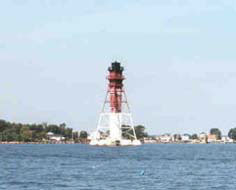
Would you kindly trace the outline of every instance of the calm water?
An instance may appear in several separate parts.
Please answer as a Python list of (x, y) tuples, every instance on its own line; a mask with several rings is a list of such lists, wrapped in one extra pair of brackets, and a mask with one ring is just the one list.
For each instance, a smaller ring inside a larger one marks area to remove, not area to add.
[(157, 190), (178, 189), (185, 190), (216, 189), (236, 190), (236, 145), (146, 145), (139, 147), (113, 148), (102, 148), (92, 147), (85, 145), (0, 145), (0, 190), (21, 190), (25, 189), (34, 190), (75, 190), (79, 189), (96, 190), (113, 190), (134, 189)]

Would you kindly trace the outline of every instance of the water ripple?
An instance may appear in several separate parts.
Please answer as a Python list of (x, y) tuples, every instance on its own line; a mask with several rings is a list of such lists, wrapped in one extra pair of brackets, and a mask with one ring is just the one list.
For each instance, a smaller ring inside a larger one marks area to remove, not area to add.
[(236, 184), (236, 145), (170, 145), (146, 145), (139, 147), (111, 148), (99, 147), (92, 147), (85, 145), (0, 145), (0, 189), (15, 190), (23, 190), (27, 189), (32, 190), (82, 190), (114, 190), (133, 189), (164, 190), (178, 189), (185, 190), (194, 189), (198, 190), (219, 189), (235, 190)]

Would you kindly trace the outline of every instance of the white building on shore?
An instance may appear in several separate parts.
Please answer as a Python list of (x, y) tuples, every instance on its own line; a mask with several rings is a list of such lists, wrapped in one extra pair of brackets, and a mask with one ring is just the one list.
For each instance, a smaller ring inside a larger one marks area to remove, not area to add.
[(60, 142), (65, 140), (65, 137), (61, 136), (63, 135), (58, 135), (51, 132), (48, 132), (47, 135), (49, 140), (54, 141)]

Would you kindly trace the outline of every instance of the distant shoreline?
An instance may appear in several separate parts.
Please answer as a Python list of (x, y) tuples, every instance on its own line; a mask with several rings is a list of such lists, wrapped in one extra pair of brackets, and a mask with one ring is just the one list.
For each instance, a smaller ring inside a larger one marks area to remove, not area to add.
[[(0, 142), (0, 145), (19, 145), (34, 144), (40, 144), (38, 145), (43, 144), (90, 144), (88, 143), (81, 143), (69, 141), (65, 142)], [(188, 143), (180, 142), (176, 142), (160, 143), (162, 142), (148, 143), (149, 142), (143, 144), (181, 144), (179, 145), (184, 144), (236, 144), (236, 142), (229, 142), (231, 143), (227, 142), (228, 143), (219, 142), (203, 143)]]
[(82, 143), (68, 142), (0, 142), (0, 146), (2, 144), (10, 145), (25, 144), (88, 144), (86, 143)]

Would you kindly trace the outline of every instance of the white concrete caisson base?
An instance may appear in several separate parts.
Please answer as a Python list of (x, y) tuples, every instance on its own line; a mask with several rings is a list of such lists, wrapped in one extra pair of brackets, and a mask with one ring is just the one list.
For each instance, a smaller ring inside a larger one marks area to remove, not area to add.
[(130, 113), (101, 113), (100, 116), (97, 129), (91, 136), (91, 140), (90, 145), (97, 146), (138, 146), (142, 144), (141, 141), (137, 140), (136, 134), (134, 128), (132, 117)]
[(95, 146), (138, 146), (142, 145), (141, 141), (137, 140), (132, 140), (134, 141), (128, 140), (124, 140), (126, 139), (119, 141), (113, 141), (109, 139), (105, 139), (103, 140), (92, 140), (90, 143), (90, 145)]

